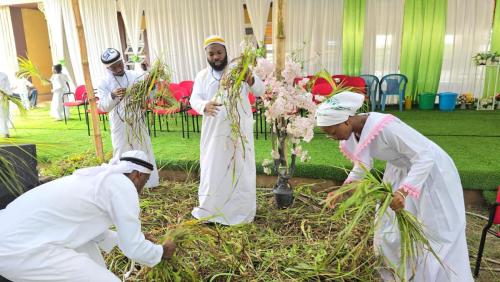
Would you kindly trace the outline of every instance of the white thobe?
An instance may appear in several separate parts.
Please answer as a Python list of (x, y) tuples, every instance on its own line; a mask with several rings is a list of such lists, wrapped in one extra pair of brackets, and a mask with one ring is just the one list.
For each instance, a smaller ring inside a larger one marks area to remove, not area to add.
[(52, 86), (52, 98), (50, 110), (50, 114), (54, 119), (59, 120), (64, 119), (64, 113), (66, 116), (66, 118), (69, 118), (69, 111), (68, 107), (64, 107), (63, 102), (63, 97), (64, 93), (69, 93), (68, 85), (70, 82), (69, 78), (65, 74), (61, 73), (59, 74), (53, 74), (50, 79)]
[[(2, 137), (9, 134), (8, 124), (9, 122), (9, 103), (7, 99), (6, 101), (6, 97), (3, 97), (3, 94), (0, 94), (0, 137)], [(8, 77), (5, 73), (1, 72), (0, 73), (0, 89), (8, 95), (12, 95), (11, 88), (8, 78)]]
[[(373, 159), (387, 161), (383, 181), (391, 183), (394, 190), (402, 188), (409, 193), (404, 208), (415, 215), (424, 225), (424, 230), (431, 240), (432, 246), (446, 267), (442, 268), (438, 262), (429, 252), (424, 251), (422, 258), (418, 258), (414, 281), (436, 282), (451, 281), (473, 281), (470, 267), (465, 233), (466, 223), (463, 192), (459, 175), (453, 161), (444, 150), (421, 134), (392, 115), (371, 112), (362, 131), (358, 142), (353, 133), (348, 140), (340, 142), (340, 149), (346, 156), (354, 162), (354, 167), (345, 182), (355, 181), (363, 177), (362, 163), (368, 170), (372, 167)], [(376, 251), (380, 251), (391, 264), (398, 266), (400, 254), (400, 237), (394, 211), (389, 208), (383, 217), (381, 227), (375, 231), (374, 243)], [(387, 281), (394, 281), (393, 276), (386, 272), (382, 272), (382, 277)], [(413, 273), (409, 270), (409, 278)]]
[(33, 85), (25, 78), (19, 78), (15, 79), (13, 84), (12, 87), (12, 92), (19, 95), (22, 102), (24, 108), (26, 109), (30, 109), (31, 107), (29, 99), (29, 88), (33, 87)]
[[(223, 105), (216, 116), (203, 116), (200, 145), (200, 169), (199, 206), (193, 209), (192, 215), (199, 219), (205, 219), (227, 225), (246, 223), (253, 221), (256, 211), (256, 174), (253, 132), (253, 116), (251, 106), (248, 97), (249, 90), (256, 96), (260, 96), (264, 91), (263, 82), (254, 74), (254, 84), (250, 88), (247, 83), (242, 84), (241, 98), (238, 110), (241, 118), (240, 123), (241, 132), (246, 140), (244, 152), (240, 142), (235, 147), (231, 137), (231, 123), (227, 116), (226, 110)], [(219, 82), (222, 72), (212, 71), (211, 66), (198, 73), (196, 77), (190, 101), (192, 108), (203, 115), (205, 106), (216, 94), (219, 88)]]
[[(22, 281), (121, 281), (107, 269), (97, 246), (108, 252), (117, 244), (127, 257), (148, 266), (154, 266), (160, 261), (163, 253), (163, 247), (146, 240), (141, 230), (139, 200), (137, 191), (132, 181), (122, 173), (109, 174), (98, 186), (99, 177), (92, 176), (73, 175), (61, 178), (32, 189), (19, 197), (0, 212), (0, 274), (9, 280)], [(113, 224), (116, 228), (116, 232), (108, 230)]]
[[(145, 119), (145, 116), (140, 123), (134, 125), (133, 132), (131, 127), (125, 123), (124, 116), (125, 101), (121, 102), (119, 98), (112, 99), (111, 95), (112, 91), (118, 88), (129, 88), (136, 82), (144, 79), (144, 74), (129, 70), (125, 70), (124, 76), (115, 76), (108, 70), (107, 75), (101, 82), (98, 88), (97, 95), (99, 99), (97, 106), (102, 111), (109, 112), (110, 129), (111, 133), (111, 138), (113, 149), (113, 157), (119, 157), (124, 152), (132, 150), (141, 150), (147, 153), (150, 161), (155, 167), (145, 187), (148, 188), (159, 186), (159, 176), (154, 156), (154, 154)], [(141, 134), (141, 140), (137, 137), (137, 133)]]

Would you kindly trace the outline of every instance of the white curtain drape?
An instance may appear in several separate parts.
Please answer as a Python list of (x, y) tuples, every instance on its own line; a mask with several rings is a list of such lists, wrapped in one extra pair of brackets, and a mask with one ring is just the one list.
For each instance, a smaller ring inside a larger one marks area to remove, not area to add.
[(385, 75), (399, 72), (400, 53), (402, 34), (404, 7), (404, 0), (366, 0), (366, 9), (364, 42), (362, 66), (362, 73), (375, 75), (381, 78)]
[(484, 67), (477, 68), (472, 61), (472, 56), (477, 53), (487, 51), (491, 33), (494, 5), (494, 1), (484, 0), (448, 0), (448, 7), (443, 62), (438, 92), (444, 92), (449, 91), (459, 93), (473, 92), (475, 96), (480, 98), (484, 84)]
[(53, 65), (57, 64), (64, 59), (63, 27), (61, 7), (61, 0), (44, 0), (44, 10), (48, 28), (49, 38), (51, 48), (52, 61)]
[(69, 57), (71, 64), (71, 68), (74, 75), (74, 80), (76, 83), (76, 85), (82, 85), (85, 83), (84, 79), (82, 62), (81, 58), (79, 41), (71, 0), (61, 0), (61, 9), (64, 26), (66, 42), (68, 50)]
[(229, 59), (240, 53), (240, 44), (244, 37), (243, 3), (239, 0), (214, 0), (210, 1), (196, 0), (186, 0), (182, 1), (172, 0), (144, 0), (148, 39), (151, 60), (161, 57), (173, 70), (173, 81), (194, 80), (196, 73), (207, 66), (205, 53), (202, 46), (204, 38), (216, 33), (225, 38)]
[(265, 33), (269, 12), (271, 0), (245, 0), (253, 31), (256, 38), (259, 43), (265, 39)]
[[(129, 41), (133, 50), (134, 54), (138, 55), (139, 51), (139, 44), (141, 32), (141, 21), (143, 9), (143, 1), (139, 0), (118, 0), (118, 6), (121, 12), (125, 27), (126, 34)], [(136, 69), (141, 66), (138, 62), (135, 66)]]
[(13, 77), (18, 68), (17, 55), (16, 48), (11, 19), (10, 9), (8, 6), (0, 7), (0, 70), (6, 74), (10, 77)]
[(313, 1), (293, 0), (288, 0), (285, 18), (285, 47), (288, 54), (296, 53), (300, 60), (304, 60), (304, 70), (309, 74), (313, 74), (324, 68), (332, 74), (340, 74), (342, 69), (342, 38), (343, 16), (343, 0), (317, 0)]
[(114, 48), (121, 51), (121, 47), (117, 19), (117, 12), (116, 1), (88, 0), (83, 1), (79, 1), (80, 8), (83, 25), (88, 53), (89, 66), (93, 85), (96, 87), (100, 81), (106, 74), (106, 69), (100, 60), (101, 55), (106, 48)]

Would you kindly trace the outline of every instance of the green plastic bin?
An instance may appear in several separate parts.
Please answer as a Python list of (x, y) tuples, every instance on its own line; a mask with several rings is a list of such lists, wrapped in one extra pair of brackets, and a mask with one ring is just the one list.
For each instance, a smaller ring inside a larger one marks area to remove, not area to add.
[(419, 109), (422, 110), (433, 110), (434, 108), (435, 99), (436, 95), (435, 93), (426, 92), (422, 92), (424, 93), (419, 94)]

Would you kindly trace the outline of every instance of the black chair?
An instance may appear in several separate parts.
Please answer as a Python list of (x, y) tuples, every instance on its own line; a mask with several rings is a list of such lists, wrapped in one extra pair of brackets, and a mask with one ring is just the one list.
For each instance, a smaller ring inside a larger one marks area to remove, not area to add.
[(491, 230), (492, 225), (496, 225), (500, 226), (500, 185), (498, 188), (497, 198), (496, 201), (490, 208), (489, 216), (487, 224), (484, 227), (482, 233), (479, 247), (477, 257), (474, 273), (474, 277), (478, 277), (480, 269), (480, 266), (484, 249), (485, 244), (486, 236), (489, 233), (495, 237), (500, 238), (500, 231)]

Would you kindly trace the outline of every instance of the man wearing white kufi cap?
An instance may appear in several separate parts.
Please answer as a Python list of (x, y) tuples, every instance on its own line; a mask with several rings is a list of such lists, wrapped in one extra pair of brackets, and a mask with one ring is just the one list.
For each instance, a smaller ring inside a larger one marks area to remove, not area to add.
[[(400, 239), (394, 211), (405, 209), (415, 215), (425, 225), (424, 230), (431, 240), (432, 246), (446, 267), (441, 267), (440, 263), (426, 250), (422, 250), (422, 256), (415, 260), (416, 267), (415, 271), (409, 271), (407, 280), (420, 281), (434, 282), (449, 281), (473, 281), (469, 261), (465, 232), (465, 215), (463, 193), (460, 178), (452, 159), (437, 145), (393, 115), (373, 112), (366, 114), (356, 114), (363, 104), (364, 96), (350, 92), (344, 92), (333, 96), (322, 103), (317, 110), (317, 125), (330, 137), (340, 141), (340, 149), (345, 156), (353, 162), (354, 167), (344, 183), (350, 183), (363, 179), (365, 169), (371, 170), (374, 159), (386, 161), (386, 165), (383, 180), (391, 184), (394, 192), (391, 207), (383, 216), (381, 226), (375, 232), (374, 244), (377, 251), (384, 256), (387, 265), (398, 266), (400, 253)], [(381, 276), (386, 281), (395, 281), (400, 280), (387, 271), (381, 270)], [(343, 199), (333, 193), (327, 201), (335, 203)]]
[(200, 146), (200, 184), (198, 193), (199, 199), (199, 206), (195, 207), (192, 212), (193, 216), (199, 219), (206, 218), (210, 221), (228, 225), (247, 223), (253, 221), (256, 211), (256, 178), (255, 157), (253, 135), (253, 118), (251, 106), (248, 97), (250, 91), (256, 96), (260, 96), (264, 90), (263, 83), (253, 72), (249, 72), (246, 82), (242, 84), (240, 102), (238, 108), (242, 137), (246, 142), (243, 150), (242, 145), (234, 146), (231, 136), (231, 122), (228, 117), (226, 110), (219, 102), (213, 100), (219, 89), (220, 81), (228, 62), (225, 40), (219, 36), (215, 35), (206, 38), (203, 44), (209, 66), (197, 74), (190, 100), (191, 107), (203, 116)]
[[(159, 185), (159, 176), (155, 161), (154, 154), (146, 123), (144, 117), (139, 124), (127, 125), (124, 118), (126, 98), (124, 98), (127, 88), (130, 88), (135, 83), (144, 79), (145, 73), (128, 70), (126, 70), (121, 56), (119, 51), (113, 48), (108, 48), (103, 53), (101, 57), (101, 62), (106, 66), (107, 70), (106, 76), (100, 83), (98, 87), (97, 96), (99, 100), (97, 105), (100, 110), (105, 112), (109, 112), (109, 116), (112, 146), (113, 146), (113, 156), (119, 156), (124, 152), (131, 150), (141, 150), (147, 153), (154, 167), (153, 171), (149, 180), (145, 187), (154, 187)], [(141, 134), (141, 138), (137, 137), (137, 133)]]
[[(153, 169), (148, 157), (143, 151), (129, 151), (101, 166), (81, 169), (70, 175), (39, 186), (25, 193), (8, 205), (5, 209), (0, 211), (0, 275), (13, 281), (122, 281), (106, 268), (100, 249), (109, 253), (116, 244), (128, 258), (151, 267), (173, 255), (175, 244), (169, 241), (159, 245), (147, 240), (141, 230), (139, 200), (138, 195), (142, 190)], [(116, 226), (116, 233), (108, 228)]]

